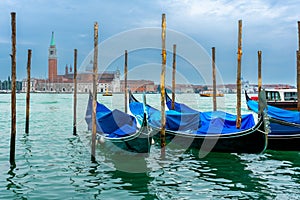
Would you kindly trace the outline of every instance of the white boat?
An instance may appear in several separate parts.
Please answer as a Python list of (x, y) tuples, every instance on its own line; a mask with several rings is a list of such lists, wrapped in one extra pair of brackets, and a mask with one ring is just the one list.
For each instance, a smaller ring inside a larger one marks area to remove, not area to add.
[[(297, 108), (297, 89), (293, 88), (273, 88), (271, 89), (265, 89), (266, 95), (267, 104), (270, 105), (284, 109), (289, 110), (296, 110)], [(251, 97), (252, 100), (257, 100), (257, 97)]]

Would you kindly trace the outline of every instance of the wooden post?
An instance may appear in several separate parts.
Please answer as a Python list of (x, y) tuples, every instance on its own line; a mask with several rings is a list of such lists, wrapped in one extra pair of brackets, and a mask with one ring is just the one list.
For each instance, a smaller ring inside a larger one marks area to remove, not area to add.
[(161, 81), (160, 85), (161, 93), (161, 130), (160, 134), (161, 146), (161, 157), (164, 158), (165, 156), (165, 148), (166, 144), (165, 131), (166, 122), (165, 109), (165, 82), (166, 64), (166, 48), (165, 44), (166, 30), (166, 19), (165, 14), (162, 14), (162, 32), (161, 36), (162, 40), (162, 62)]
[(12, 74), (11, 79), (12, 77), (11, 98), (11, 133), (10, 152), (10, 161), (11, 167), (15, 167), (16, 166), (15, 161), (15, 150), (16, 130), (16, 13), (12, 11), (11, 16), (11, 17), (12, 37), (11, 35), (12, 43), (12, 52), (11, 56)]
[(94, 27), (94, 53), (93, 72), (93, 103), (92, 122), (92, 135), (91, 160), (92, 162), (96, 162), (96, 153), (95, 149), (96, 141), (96, 109), (97, 103), (96, 105), (97, 99), (97, 91), (98, 73), (98, 24), (99, 23), (95, 22)]
[(77, 135), (77, 120), (76, 122), (77, 114), (77, 49), (74, 49), (74, 74), (73, 78), (74, 82), (74, 99), (73, 112), (74, 110), (73, 117), (73, 135)]
[(174, 110), (175, 108), (175, 99), (176, 83), (176, 44), (174, 44), (173, 47), (173, 62), (172, 77), (172, 100), (171, 109)]
[(298, 21), (298, 50), (300, 50), (300, 21)]
[(242, 49), (242, 20), (239, 20), (238, 23), (238, 50), (237, 55), (238, 53), (237, 59), (238, 63), (237, 68), (237, 112), (236, 127), (239, 128), (240, 128), (241, 124), (241, 67)]
[[(262, 51), (258, 51), (258, 95), (260, 95), (262, 84), (261, 68), (261, 59)], [(261, 110), (262, 108), (260, 106), (260, 104), (258, 104), (259, 107), (258, 112), (259, 110), (258, 115), (259, 117), (262, 110)]]
[(300, 111), (300, 50), (298, 50), (297, 53), (297, 99), (298, 97), (297, 106), (297, 110)]
[(217, 106), (216, 93), (217, 95), (216, 88), (216, 76), (215, 61), (215, 47), (212, 47), (212, 68), (213, 84), (213, 111), (216, 111), (217, 110)]
[(299, 55), (300, 47), (300, 21), (298, 21), (298, 44), (297, 59), (297, 110), (300, 111), (300, 59)]
[(31, 59), (32, 51), (30, 48), (28, 51), (27, 69), (27, 84), (26, 101), (26, 118), (25, 129), (25, 133), (29, 133), (29, 121), (30, 105), (30, 97), (31, 83), (30, 79), (31, 79), (30, 73), (31, 67)]
[(124, 86), (125, 102), (124, 101), (125, 105), (125, 113), (127, 113), (127, 107), (128, 105), (127, 106), (128, 101), (127, 103), (128, 99), (126, 98), (128, 98), (127, 83), (127, 74), (128, 70), (127, 65), (127, 60), (128, 54), (126, 49), (125, 51), (125, 56), (124, 71), (124, 82), (125, 82)]

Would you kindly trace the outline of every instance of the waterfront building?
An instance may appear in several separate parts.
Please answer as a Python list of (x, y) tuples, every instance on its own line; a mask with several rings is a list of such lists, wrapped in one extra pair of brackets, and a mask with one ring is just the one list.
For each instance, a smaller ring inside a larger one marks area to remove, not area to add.
[[(54, 32), (52, 32), (51, 38), (50, 45), (48, 49), (48, 79), (42, 79), (32, 78), (30, 82), (31, 92), (39, 92), (62, 93), (74, 93), (74, 86), (73, 81), (74, 74), (71, 66), (65, 65), (65, 72), (62, 76), (57, 73), (58, 62), (57, 57), (57, 50), (54, 38)], [(120, 70), (109, 72), (105, 71), (105, 72), (98, 73), (97, 90), (100, 94), (106, 91), (116, 93), (120, 92)], [(77, 90), (78, 93), (87, 93), (92, 90), (93, 84), (93, 75), (90, 71), (86, 73), (79, 73), (77, 76), (77, 81), (78, 85)], [(22, 79), (22, 92), (27, 92), (27, 79)]]
[[(127, 88), (131, 90), (134, 93), (140, 93), (147, 92), (152, 93), (156, 92), (156, 89), (154, 81), (148, 80), (127, 80)], [(125, 81), (123, 80), (121, 80), (120, 83), (121, 90), (119, 91), (124, 92), (125, 90)]]

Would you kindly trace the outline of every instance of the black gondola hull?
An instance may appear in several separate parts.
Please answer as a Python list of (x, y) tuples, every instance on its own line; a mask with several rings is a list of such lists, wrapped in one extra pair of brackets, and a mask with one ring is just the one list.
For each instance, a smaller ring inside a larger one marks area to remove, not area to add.
[(128, 140), (118, 140), (118, 141), (105, 138), (99, 134), (98, 133), (98, 138), (97, 142), (100, 148), (105, 149), (106, 152), (116, 153), (125, 154), (137, 154), (135, 153), (144, 154), (148, 154), (150, 151), (151, 144), (152, 138), (147, 134), (141, 133), (138, 137)]
[[(180, 133), (180, 132), (166, 130), (166, 137), (167, 145), (170, 144), (178, 146), (182, 148), (191, 149), (191, 148), (200, 150), (204, 152), (213, 152), (236, 153), (261, 153), (266, 149), (268, 140), (268, 136), (264, 129), (265, 125), (263, 119), (252, 129), (232, 134), (220, 134), (217, 136), (210, 135), (202, 136), (191, 134)], [(160, 133), (158, 129), (157, 130), (156, 135), (153, 135), (154, 140), (159, 143), (160, 139)]]
[[(268, 136), (268, 144), (267, 149), (273, 150), (292, 151), (300, 151), (300, 124), (291, 123), (286, 121), (280, 120), (270, 117), (269, 118), (271, 131)], [(247, 103), (251, 100), (249, 96), (245, 93)], [(249, 105), (248, 108), (250, 109)]]

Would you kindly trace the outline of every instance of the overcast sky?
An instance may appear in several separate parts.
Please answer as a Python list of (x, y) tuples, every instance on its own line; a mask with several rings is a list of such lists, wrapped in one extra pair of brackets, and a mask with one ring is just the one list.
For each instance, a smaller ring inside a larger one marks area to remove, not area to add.
[[(131, 78), (138, 79), (159, 79), (161, 58), (159, 47), (160, 43), (161, 14), (166, 13), (168, 33), (167, 31), (168, 66), (172, 66), (172, 45), (176, 43), (178, 51), (178, 64), (179, 73), (189, 82), (195, 84), (202, 84), (210, 80), (210, 62), (211, 47), (216, 47), (216, 64), (219, 71), (219, 82), (230, 83), (236, 83), (238, 22), (240, 18), (243, 22), (242, 46), (243, 50), (242, 63), (242, 77), (252, 83), (257, 83), (257, 51), (262, 50), (262, 68), (263, 83), (284, 83), (296, 85), (296, 51), (298, 47), (298, 32), (297, 23), (300, 19), (300, 2), (296, 0), (277, 1), (273, 0), (238, 0), (234, 1), (224, 0), (156, 0), (149, 1), (133, 0), (106, 0), (50, 0), (0, 0), (0, 79), (5, 80), (11, 73), (10, 57), (11, 49), (11, 12), (16, 12), (17, 20), (17, 79), (20, 80), (26, 77), (27, 50), (32, 48), (32, 77), (41, 78), (47, 78), (48, 52), (52, 31), (55, 31), (55, 38), (58, 54), (58, 72), (63, 75), (66, 64), (73, 66), (73, 54), (74, 48), (78, 48), (78, 67), (84, 68), (90, 60), (89, 55), (93, 48), (93, 27), (95, 22), (99, 22), (100, 64), (103, 69), (111, 70), (120, 69), (122, 74), (124, 60), (121, 53), (124, 49), (129, 49), (129, 69), (132, 70)], [(192, 68), (196, 68), (203, 77), (198, 77)], [(103, 63), (104, 57), (110, 57), (109, 61)], [(192, 58), (187, 55), (195, 54)], [(208, 72), (202, 73), (205, 68)], [(117, 53), (112, 50), (119, 49)], [(115, 52), (113, 56), (107, 55)], [(202, 47), (204, 52), (199, 52)], [(131, 42), (137, 44), (131, 46)]]

